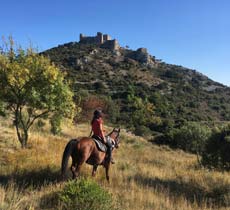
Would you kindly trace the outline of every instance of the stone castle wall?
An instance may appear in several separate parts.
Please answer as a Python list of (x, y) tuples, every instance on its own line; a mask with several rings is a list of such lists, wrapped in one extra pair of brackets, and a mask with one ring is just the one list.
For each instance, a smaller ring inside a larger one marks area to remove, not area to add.
[(112, 40), (111, 41), (111, 37), (107, 34), (102, 34), (101, 32), (97, 32), (97, 35), (95, 36), (86, 36), (81, 33), (80, 36), (80, 43), (89, 44), (96, 44), (101, 45), (102, 48), (104, 48), (112, 50), (118, 50), (120, 47), (117, 40), (116, 39)]
[(106, 41), (112, 40), (111, 39), (111, 38), (108, 34), (104, 34), (103, 36), (103, 40)]
[(82, 34), (80, 34), (80, 42), (86, 44), (102, 44), (103, 42), (103, 37), (102, 33), (99, 33), (98, 31), (97, 36), (86, 36)]
[(109, 40), (105, 42), (100, 46), (103, 48), (113, 50), (118, 50), (120, 47), (117, 40), (115, 39), (113, 40)]

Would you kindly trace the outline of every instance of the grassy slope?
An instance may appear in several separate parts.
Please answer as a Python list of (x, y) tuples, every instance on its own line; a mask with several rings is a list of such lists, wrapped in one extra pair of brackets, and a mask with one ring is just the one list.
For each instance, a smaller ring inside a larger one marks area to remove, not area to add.
[[(111, 185), (107, 184), (104, 177), (104, 169), (100, 167), (97, 174), (96, 179), (100, 185), (107, 189), (114, 195), (114, 199), (118, 201), (123, 209), (132, 210), (151, 209), (174, 210), (178, 209), (182, 210), (197, 209), (228, 209), (230, 206), (230, 173), (211, 172), (198, 168), (196, 164), (196, 157), (181, 151), (174, 151), (166, 147), (158, 147), (140, 138), (123, 131), (121, 136), (122, 144), (115, 154), (116, 164), (111, 167)], [(90, 129), (86, 124), (80, 125), (76, 128), (66, 122), (62, 137), (54, 137), (47, 132), (48, 126), (42, 132), (34, 129), (30, 137), (30, 149), (21, 150), (16, 138), (15, 133), (8, 123), (1, 120), (0, 123), (0, 209), (60, 209), (61, 207), (56, 198), (58, 192), (63, 188), (64, 184), (56, 180), (59, 175), (60, 165), (63, 150), (66, 143), (72, 137), (87, 135)], [(91, 172), (91, 168), (85, 165), (82, 172), (82, 176), (90, 176)]]

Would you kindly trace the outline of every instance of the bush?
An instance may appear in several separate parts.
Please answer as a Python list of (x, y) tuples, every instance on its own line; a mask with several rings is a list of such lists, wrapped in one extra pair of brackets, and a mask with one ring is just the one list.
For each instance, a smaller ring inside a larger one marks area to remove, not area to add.
[(93, 87), (96, 91), (98, 93), (103, 93), (104, 92), (106, 87), (105, 86), (101, 81), (97, 81), (99, 82), (95, 82), (93, 86)]
[(110, 194), (99, 186), (98, 184), (93, 181), (85, 179), (80, 179), (76, 181), (71, 181), (67, 183), (63, 190), (60, 194), (60, 200), (62, 205), (63, 203), (63, 208), (66, 209), (87, 210), (110, 210), (114, 209), (113, 207), (112, 198), (111, 194)]
[(105, 97), (105, 111), (108, 115), (108, 117), (110, 122), (116, 124), (118, 121), (120, 117), (120, 108), (118, 104), (113, 101), (111, 97)]
[(194, 122), (190, 122), (183, 125), (181, 128), (177, 129), (173, 129), (169, 131), (167, 135), (170, 140), (171, 138), (171, 145), (184, 150), (199, 154), (201, 154), (204, 148), (206, 142), (210, 135), (210, 129), (207, 127)]
[(229, 125), (220, 130), (215, 130), (211, 136), (208, 140), (205, 146), (204, 150), (202, 154), (202, 161), (203, 165), (208, 167), (211, 168), (215, 168), (227, 170), (229, 171), (230, 169), (230, 152), (229, 154), (230, 148), (230, 125)]
[(45, 122), (46, 121), (42, 119), (38, 119), (36, 123), (34, 124), (33, 128), (36, 132), (37, 131), (43, 132), (46, 124)]
[(152, 134), (150, 129), (148, 127), (141, 125), (140, 126), (135, 128), (134, 133), (135, 135), (140, 136), (147, 136)]

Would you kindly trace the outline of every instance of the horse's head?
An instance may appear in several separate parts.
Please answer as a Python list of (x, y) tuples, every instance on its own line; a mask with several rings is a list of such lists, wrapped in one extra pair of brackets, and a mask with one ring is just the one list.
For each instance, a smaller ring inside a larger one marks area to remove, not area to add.
[(120, 141), (119, 137), (120, 133), (120, 128), (114, 128), (113, 130), (109, 135), (113, 140), (114, 138), (115, 144), (115, 148), (118, 148), (119, 146)]

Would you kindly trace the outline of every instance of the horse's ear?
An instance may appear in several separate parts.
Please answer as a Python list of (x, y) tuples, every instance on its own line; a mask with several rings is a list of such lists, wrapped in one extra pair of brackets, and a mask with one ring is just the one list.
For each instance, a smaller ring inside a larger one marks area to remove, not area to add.
[(120, 128), (114, 128), (113, 130), (114, 132), (118, 132), (119, 133), (120, 132)]
[(120, 133), (120, 128), (116, 128), (115, 131), (118, 133)]

